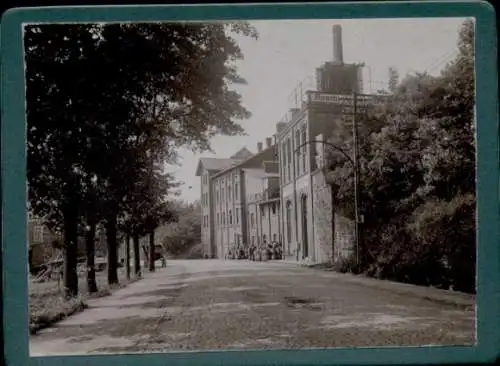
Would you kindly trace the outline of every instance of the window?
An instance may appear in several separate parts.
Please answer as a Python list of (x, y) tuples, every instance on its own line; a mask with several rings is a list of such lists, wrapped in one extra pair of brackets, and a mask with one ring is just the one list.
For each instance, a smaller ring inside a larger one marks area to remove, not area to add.
[(236, 210), (236, 222), (238, 225), (239, 221), (240, 210), (238, 207)]
[(218, 212), (217, 214), (217, 220), (216, 221), (218, 227), (220, 223), (220, 216)]
[(232, 225), (233, 221), (232, 212), (233, 211), (229, 210), (228, 218), (229, 220), (229, 224)]
[(226, 224), (226, 220), (225, 213), (223, 213), (222, 216), (222, 224), (225, 225)]
[(253, 236), (252, 235), (251, 240), (252, 245), (255, 245), (255, 236)]
[(263, 205), (261, 208), (261, 216), (264, 217), (265, 217), (265, 208)]
[(228, 186), (228, 198), (230, 202), (232, 199), (232, 193), (231, 186)]
[(291, 202), (289, 201), (287, 201), (286, 208), (286, 223), (287, 237), (287, 241), (289, 245), (291, 242), (291, 236), (292, 232), (291, 225)]
[(239, 200), (239, 186), (237, 181), (235, 184), (235, 188), (234, 192), (235, 196), (235, 200)]
[(273, 242), (277, 242), (277, 234), (273, 234)]
[(295, 133), (296, 145), (296, 151), (295, 156), (296, 154), (295, 163), (296, 171), (296, 175), (300, 175), (300, 160), (301, 152), (302, 148), (300, 138), (300, 131), (298, 130), (297, 129)]
[(263, 244), (266, 244), (267, 242), (267, 237), (265, 234), (262, 236), (263, 242)]
[(224, 189), (224, 187), (222, 187), (221, 190), (221, 198), (222, 196), (221, 201), (224, 202), (225, 202)]
[(291, 169), (292, 159), (291, 146), (291, 142), (290, 138), (288, 138), (286, 143), (287, 147), (287, 169), (287, 180), (291, 180)]
[(286, 154), (286, 143), (283, 143), (282, 146), (282, 154), (281, 152), (282, 157), (281, 157), (283, 162), (282, 171), (282, 176), (285, 181), (286, 179), (286, 167), (287, 163)]
[(254, 226), (254, 222), (255, 224), (254, 219), (255, 221), (254, 213), (251, 213), (250, 218), (250, 224), (253, 229)]
[[(302, 170), (305, 174), (306, 170), (306, 146), (304, 145), (302, 149)], [(301, 129), (302, 137), (302, 143), (305, 144), (306, 140), (306, 125), (304, 124)]]
[(272, 214), (275, 215), (276, 213), (276, 204), (274, 201), (272, 204)]

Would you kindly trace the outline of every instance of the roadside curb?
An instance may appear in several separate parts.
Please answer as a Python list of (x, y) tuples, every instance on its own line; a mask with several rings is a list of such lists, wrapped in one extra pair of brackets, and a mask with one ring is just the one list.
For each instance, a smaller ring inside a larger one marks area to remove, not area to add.
[(281, 263), (285, 265), (292, 265), (298, 268), (305, 268), (331, 274), (332, 276), (353, 284), (372, 287), (384, 291), (396, 292), (400, 294), (417, 297), (437, 303), (454, 306), (461, 308), (470, 308), (474, 309), (476, 304), (475, 295), (459, 292), (455, 292), (429, 287), (420, 286), (406, 283), (386, 280), (373, 278), (362, 275), (357, 275), (346, 273), (341, 273), (322, 268), (315, 268), (310, 265), (302, 263), (286, 261), (276, 261), (276, 263)]

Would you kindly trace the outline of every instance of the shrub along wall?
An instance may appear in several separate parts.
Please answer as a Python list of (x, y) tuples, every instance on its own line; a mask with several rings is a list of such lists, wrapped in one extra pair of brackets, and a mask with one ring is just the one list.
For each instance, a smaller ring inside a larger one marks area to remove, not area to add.
[[(364, 217), (362, 246), (360, 250), (361, 267), (357, 269), (371, 276), (468, 292), (475, 292), (476, 252), (476, 198), (475, 163), (474, 28), (472, 21), (465, 21), (458, 35), (458, 54), (443, 70), (439, 77), (424, 73), (408, 75), (400, 82), (392, 81), (393, 89), (385, 106), (359, 118), (360, 134), (361, 209)], [(326, 169), (327, 183), (335, 190), (334, 203), (339, 209), (339, 213), (348, 218), (353, 218), (352, 169), (342, 156), (332, 153), (328, 158)], [(347, 151), (352, 151), (352, 134), (347, 130), (339, 132), (329, 141)], [(341, 268), (352, 268), (349, 264)], [(393, 71), (392, 78), (397, 78)]]

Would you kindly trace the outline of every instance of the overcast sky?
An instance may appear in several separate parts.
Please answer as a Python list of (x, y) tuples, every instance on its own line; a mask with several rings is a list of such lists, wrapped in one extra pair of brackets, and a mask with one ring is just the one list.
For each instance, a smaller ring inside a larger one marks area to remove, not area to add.
[(196, 155), (188, 151), (181, 151), (181, 166), (170, 168), (183, 183), (180, 198), (189, 202), (200, 198), (200, 179), (194, 175), (198, 160), (201, 156), (227, 158), (244, 146), (254, 153), (257, 149), (257, 142), (275, 134), (275, 125), (293, 105), (293, 98), (290, 97), (298, 82), (313, 74), (316, 67), (333, 58), (332, 24), (341, 24), (342, 30), (344, 63), (363, 62), (370, 67), (365, 69), (364, 75), (366, 92), (386, 88), (389, 66), (395, 67), (402, 78), (406, 73), (417, 71), (427, 71), (432, 74), (438, 74), (442, 67), (456, 55), (457, 32), (464, 19), (452, 18), (419, 19), (338, 20), (272, 21), (258, 21), (253, 23), (259, 34), (259, 40), (242, 37), (236, 37), (246, 58), (237, 64), (240, 75), (247, 80), (248, 85), (236, 87), (242, 96), (243, 104), (252, 114), (251, 118), (241, 122), (248, 135), (241, 137), (214, 137), (212, 144), (215, 154), (207, 153)]

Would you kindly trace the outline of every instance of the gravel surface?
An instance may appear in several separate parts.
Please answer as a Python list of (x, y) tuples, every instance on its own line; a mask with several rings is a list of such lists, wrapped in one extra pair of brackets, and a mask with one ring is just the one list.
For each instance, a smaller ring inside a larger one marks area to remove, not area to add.
[[(166, 268), (145, 276), (142, 281), (132, 284), (108, 297), (91, 301), (88, 309), (30, 338), (31, 356), (103, 353), (121, 353), (213, 349), (251, 349), (443, 345), (473, 345), (475, 337), (475, 315), (473, 303), (467, 306), (430, 300), (423, 289), (414, 287), (414, 295), (408, 286), (401, 292), (396, 285), (375, 286), (373, 281), (354, 281), (339, 275), (282, 263), (208, 260), (171, 260)], [(453, 298), (463, 296), (446, 293), (448, 300)]]

